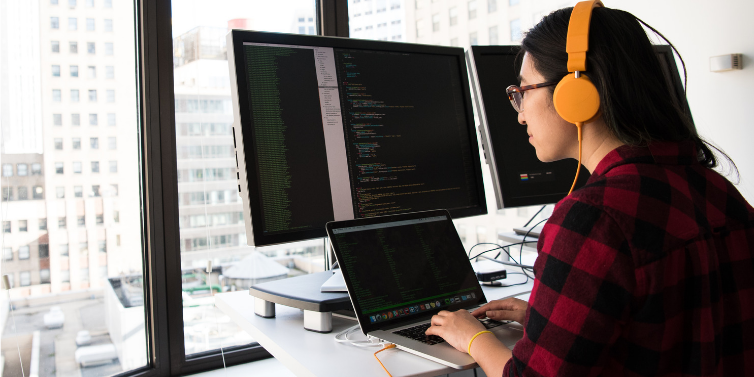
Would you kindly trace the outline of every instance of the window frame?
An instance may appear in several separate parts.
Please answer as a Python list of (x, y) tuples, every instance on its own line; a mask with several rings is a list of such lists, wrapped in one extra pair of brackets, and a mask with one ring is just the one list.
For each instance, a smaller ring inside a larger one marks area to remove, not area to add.
[[(119, 374), (125, 376), (173, 376), (196, 373), (272, 357), (267, 351), (256, 343), (240, 346), (218, 349), (185, 356), (183, 321), (170, 321), (169, 318), (182, 318), (180, 252), (178, 213), (177, 153), (175, 135), (175, 102), (174, 98), (171, 15), (171, 0), (135, 0), (136, 24), (136, 55), (139, 122), (138, 122), (141, 153), (142, 212), (143, 272), (145, 284), (144, 308), (148, 348), (147, 366)], [(347, 0), (315, 0), (316, 26), (319, 35), (348, 37), (348, 19)]]

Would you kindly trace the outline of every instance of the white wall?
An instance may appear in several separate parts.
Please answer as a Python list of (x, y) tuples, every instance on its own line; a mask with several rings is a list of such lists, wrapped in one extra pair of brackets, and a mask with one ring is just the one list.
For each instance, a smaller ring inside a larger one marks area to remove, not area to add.
[[(605, 6), (629, 11), (665, 35), (677, 48), (684, 59), (688, 73), (687, 95), (694, 120), (701, 135), (725, 151), (737, 165), (741, 176), (738, 189), (750, 203), (754, 203), (754, 23), (750, 20), (754, 11), (754, 0), (605, 0)], [(709, 57), (738, 52), (744, 55), (744, 70), (715, 73), (709, 72)]]

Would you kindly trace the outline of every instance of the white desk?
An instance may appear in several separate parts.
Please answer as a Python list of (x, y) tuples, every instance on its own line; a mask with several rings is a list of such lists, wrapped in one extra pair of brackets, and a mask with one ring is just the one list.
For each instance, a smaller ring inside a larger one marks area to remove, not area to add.
[[(298, 376), (333, 376), (386, 377), (385, 372), (372, 355), (380, 347), (359, 348), (351, 345), (335, 342), (334, 335), (357, 323), (355, 321), (333, 316), (333, 333), (323, 334), (308, 331), (303, 328), (303, 311), (276, 304), (276, 317), (267, 319), (254, 315), (254, 298), (245, 291), (215, 294), (215, 305), (249, 334), (277, 359)], [(397, 349), (391, 349), (379, 353), (380, 359), (393, 376), (431, 376), (444, 375), (459, 371)], [(530, 291), (534, 282), (530, 280), (527, 284), (513, 287), (482, 287), (489, 301)], [(349, 337), (356, 340), (364, 337), (359, 330)], [(508, 280), (519, 279), (523, 282), (524, 276), (514, 275)], [(521, 299), (529, 299), (525, 295)]]

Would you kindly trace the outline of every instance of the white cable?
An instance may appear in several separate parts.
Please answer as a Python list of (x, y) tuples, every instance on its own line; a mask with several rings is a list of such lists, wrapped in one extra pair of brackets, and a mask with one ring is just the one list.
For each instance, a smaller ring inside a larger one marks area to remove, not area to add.
[(347, 343), (353, 346), (358, 347), (372, 347), (383, 346), (389, 343), (383, 342), (373, 342), (371, 341), (378, 338), (369, 335), (367, 340), (351, 340), (347, 336), (355, 330), (360, 328), (358, 324), (344, 330), (337, 334), (336, 334), (334, 338), (336, 342), (341, 343)]

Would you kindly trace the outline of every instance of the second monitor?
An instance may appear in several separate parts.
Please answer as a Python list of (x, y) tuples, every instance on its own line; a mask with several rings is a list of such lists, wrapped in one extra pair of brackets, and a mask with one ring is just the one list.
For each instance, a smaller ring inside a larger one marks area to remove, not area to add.
[(238, 169), (239, 191), (242, 197), (248, 244), (259, 246), (325, 236), (325, 222), (442, 208), (448, 209), (454, 218), (487, 213), (478, 148), (463, 50), (459, 48), (232, 30), (228, 37), (228, 56), (234, 112), (234, 132)]

